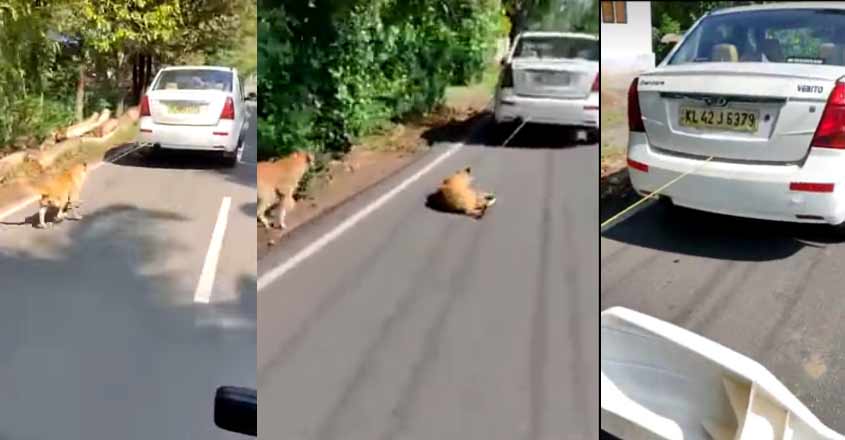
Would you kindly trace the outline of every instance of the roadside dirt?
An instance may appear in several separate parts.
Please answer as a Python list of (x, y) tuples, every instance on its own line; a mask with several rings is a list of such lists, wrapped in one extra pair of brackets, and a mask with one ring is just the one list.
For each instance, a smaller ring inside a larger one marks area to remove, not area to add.
[(135, 139), (137, 132), (137, 123), (117, 129), (110, 137), (101, 139), (92, 138), (84, 139), (79, 148), (59, 156), (56, 160), (48, 169), (44, 170), (35, 161), (26, 161), (5, 176), (0, 185), (0, 215), (33, 195), (24, 187), (23, 182), (35, 179), (46, 174), (56, 173), (66, 169), (73, 165), (84, 161), (93, 164), (102, 161), (109, 152), (124, 146)]
[(283, 231), (275, 230), (269, 231), (258, 224), (258, 259), (262, 258), (276, 246), (283, 246), (286, 237), (300, 226), (341, 204), (353, 196), (374, 185), (412, 163), (438, 142), (455, 142), (463, 139), (472, 125), (481, 118), (490, 100), (490, 93), (480, 88), (474, 91), (460, 90), (449, 100), (449, 104), (430, 114), (404, 122), (381, 134), (362, 138), (349, 154), (339, 160), (330, 161), (324, 170), (313, 177), (295, 209), (287, 217), (288, 230)]
[(631, 191), (626, 162), (626, 149), (628, 133), (627, 124), (627, 86), (633, 78), (629, 76), (603, 76), (601, 80), (601, 130), (600, 197), (603, 205), (610, 202), (604, 199), (611, 198), (626, 198)]

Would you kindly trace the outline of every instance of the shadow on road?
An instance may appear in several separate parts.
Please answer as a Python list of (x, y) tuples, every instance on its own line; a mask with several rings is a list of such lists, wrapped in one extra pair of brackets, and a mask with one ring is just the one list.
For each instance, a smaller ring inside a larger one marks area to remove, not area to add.
[[(143, 148), (130, 154), (121, 157), (119, 152), (109, 154), (105, 159), (117, 166), (183, 170), (207, 171), (223, 175), (227, 181), (253, 187), (255, 186), (255, 163), (240, 163), (234, 168), (226, 168), (219, 154), (197, 151), (155, 151), (150, 148)], [(117, 156), (117, 160), (112, 159)]]
[[(464, 121), (454, 121), (442, 126), (428, 130), (422, 136), (429, 144), (442, 143), (464, 142), (468, 146), (500, 147), (519, 126), (519, 123), (496, 125), (491, 113), (487, 111), (478, 114)], [(508, 143), (507, 148), (546, 149), (556, 149), (584, 145), (595, 145), (587, 143), (586, 139), (578, 137), (579, 128), (542, 124), (529, 124), (524, 125), (519, 131)]]
[(241, 205), (240, 208), (241, 212), (250, 217), (256, 216), (257, 208), (257, 202), (253, 202), (251, 203), (246, 203)]
[(766, 261), (786, 258), (806, 247), (823, 247), (828, 244), (835, 244), (844, 241), (834, 236), (825, 225), (810, 225), (763, 221), (726, 216), (655, 203), (601, 234), (605, 238), (640, 247), (681, 254), (736, 261)]
[[(185, 274), (169, 272), (163, 261), (184, 251), (190, 244), (160, 237), (156, 227), (188, 220), (178, 213), (140, 209), (130, 205), (114, 205), (89, 213), (82, 222), (64, 222), (55, 228), (71, 228), (68, 234), (56, 235), (57, 229), (35, 233), (27, 248), (0, 248), (0, 323), (0, 413), (5, 414), (0, 424), (0, 438), (62, 438), (70, 440), (93, 438), (122, 438), (130, 431), (145, 438), (217, 438), (210, 409), (215, 386), (255, 375), (255, 276), (243, 274), (239, 281), (238, 299), (229, 303), (195, 305), (184, 283)], [(228, 326), (221, 317), (237, 317), (243, 325)]]

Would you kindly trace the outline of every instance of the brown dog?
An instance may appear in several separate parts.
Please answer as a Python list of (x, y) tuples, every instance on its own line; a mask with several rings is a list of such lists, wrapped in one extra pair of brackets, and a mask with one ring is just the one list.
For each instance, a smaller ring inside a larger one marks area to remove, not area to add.
[(444, 179), (437, 191), (429, 197), (429, 204), (436, 208), (446, 211), (464, 214), (479, 219), (484, 216), (486, 210), (496, 202), (496, 198), (493, 194), (489, 193), (480, 192), (472, 188), (471, 184), (473, 179), (471, 172), (471, 168), (469, 167), (457, 172), (448, 178)]
[(273, 209), (276, 205), (280, 205), (278, 228), (286, 229), (285, 217), (295, 206), (294, 195), (303, 177), (314, 161), (313, 153), (298, 151), (278, 160), (270, 162), (258, 162), (257, 167), (257, 187), (258, 191), (257, 218), (260, 223), (269, 230), (272, 226), (266, 217), (267, 212)]
[(47, 227), (45, 220), (47, 210), (51, 207), (59, 209), (54, 221), (60, 221), (65, 218), (66, 210), (72, 215), (68, 218), (74, 220), (81, 220), (82, 216), (75, 211), (82, 204), (79, 198), (88, 170), (87, 162), (72, 166), (69, 170), (56, 175), (48, 177), (40, 182), (29, 184), (28, 187), (35, 193), (40, 195), (40, 205), (36, 227), (41, 228)]

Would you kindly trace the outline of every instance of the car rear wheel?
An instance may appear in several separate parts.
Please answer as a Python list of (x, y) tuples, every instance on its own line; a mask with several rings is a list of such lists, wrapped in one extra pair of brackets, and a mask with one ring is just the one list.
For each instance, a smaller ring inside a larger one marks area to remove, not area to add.
[(232, 153), (226, 152), (223, 153), (223, 163), (225, 167), (230, 168), (234, 168), (237, 164), (239, 155), (243, 146), (241, 141), (239, 141), (237, 147)]
[(830, 226), (831, 231), (832, 229), (832, 234), (835, 238), (840, 239), (845, 239), (845, 222), (835, 225)]

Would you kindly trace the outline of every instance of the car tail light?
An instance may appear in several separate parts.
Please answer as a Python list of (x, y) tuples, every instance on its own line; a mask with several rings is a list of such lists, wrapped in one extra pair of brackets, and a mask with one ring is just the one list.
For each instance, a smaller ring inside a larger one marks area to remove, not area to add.
[(591, 91), (594, 92), (599, 92), (600, 83), (599, 82), (599, 75), (596, 75), (595, 79), (593, 83)]
[(513, 72), (511, 64), (505, 64), (503, 68), (502, 73), (501, 88), (513, 88)]
[(140, 117), (151, 116), (148, 96), (144, 95), (141, 100), (140, 105)]
[(628, 166), (633, 169), (643, 172), (648, 173), (649, 169), (648, 165), (628, 158), (627, 161)]
[(845, 149), (845, 83), (838, 81), (830, 95), (820, 121), (812, 141), (811, 145), (815, 147), (841, 149)]
[(221, 112), (220, 119), (224, 119), (235, 120), (235, 115), (234, 102), (231, 97), (227, 97), (225, 103)]
[(641, 113), (638, 96), (638, 78), (635, 78), (630, 85), (628, 93), (628, 114), (629, 132), (645, 132), (644, 126)]
[(835, 187), (834, 183), (823, 183), (801, 182), (791, 182), (789, 187), (791, 191), (807, 192), (811, 192), (832, 193)]

